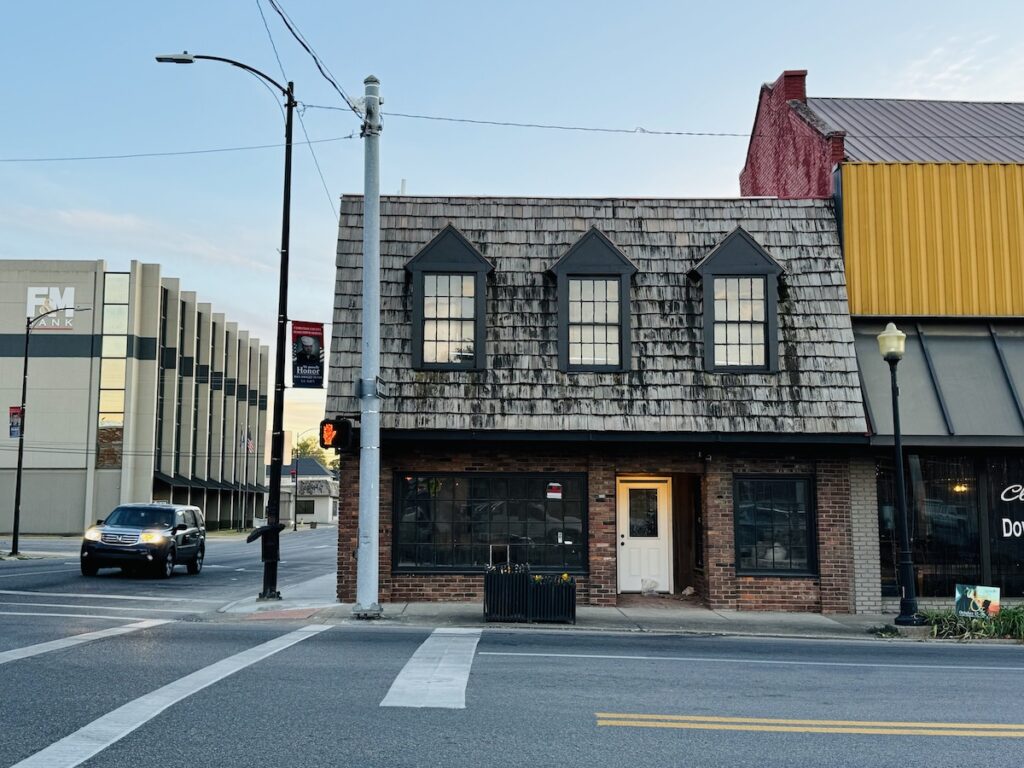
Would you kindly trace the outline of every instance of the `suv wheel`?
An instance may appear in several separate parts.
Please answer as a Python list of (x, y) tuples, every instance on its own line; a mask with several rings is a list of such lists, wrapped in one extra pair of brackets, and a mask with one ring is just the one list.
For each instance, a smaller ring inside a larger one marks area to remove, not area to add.
[(98, 572), (98, 568), (95, 564), (84, 559), (81, 559), (81, 572), (83, 576), (91, 577), (96, 576)]
[(198, 575), (202, 570), (204, 555), (204, 548), (200, 547), (194, 559), (187, 563), (187, 572), (191, 575)]
[(167, 550), (167, 552), (163, 560), (158, 561), (156, 565), (156, 574), (158, 578), (170, 578), (173, 574), (175, 562), (175, 553), (173, 548)]

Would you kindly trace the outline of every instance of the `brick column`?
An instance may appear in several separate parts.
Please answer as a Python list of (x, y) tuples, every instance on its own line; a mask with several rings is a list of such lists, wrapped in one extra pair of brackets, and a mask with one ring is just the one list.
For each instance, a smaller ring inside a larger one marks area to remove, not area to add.
[(879, 529), (878, 523), (876, 461), (872, 458), (851, 460), (851, 509), (854, 592), (855, 613), (879, 613), (883, 611), (881, 593)]
[(735, 571), (735, 556), (733, 510), (733, 488), (731, 468), (722, 462), (708, 462), (703, 482), (705, 545), (705, 564), (707, 603), (710, 608), (737, 609), (737, 591)]
[(339, 488), (338, 541), (337, 548), (337, 596), (339, 601), (354, 603), (356, 594), (356, 565), (355, 554), (358, 543), (359, 462), (357, 455), (342, 454), (340, 458), (341, 464), (341, 480)]
[(853, 552), (851, 518), (850, 470), (848, 461), (822, 461), (817, 464), (817, 511), (821, 613), (852, 613), (854, 609), (853, 592)]

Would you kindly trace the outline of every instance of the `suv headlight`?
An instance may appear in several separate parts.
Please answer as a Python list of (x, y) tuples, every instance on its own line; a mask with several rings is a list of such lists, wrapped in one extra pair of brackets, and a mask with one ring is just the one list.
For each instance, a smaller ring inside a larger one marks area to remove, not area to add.
[(99, 528), (93, 527), (85, 531), (84, 537), (86, 540), (93, 541), (99, 541), (101, 538), (101, 532)]
[(164, 533), (159, 531), (143, 531), (141, 534), (139, 539), (140, 543), (156, 544), (160, 544), (167, 540)]

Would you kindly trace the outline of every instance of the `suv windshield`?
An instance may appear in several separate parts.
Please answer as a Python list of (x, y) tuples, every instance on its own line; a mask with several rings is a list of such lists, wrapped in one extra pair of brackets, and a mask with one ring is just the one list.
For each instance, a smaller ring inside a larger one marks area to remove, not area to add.
[(173, 524), (174, 516), (174, 509), (161, 509), (145, 506), (122, 506), (115, 509), (104, 521), (106, 525), (144, 528), (153, 527), (169, 527)]

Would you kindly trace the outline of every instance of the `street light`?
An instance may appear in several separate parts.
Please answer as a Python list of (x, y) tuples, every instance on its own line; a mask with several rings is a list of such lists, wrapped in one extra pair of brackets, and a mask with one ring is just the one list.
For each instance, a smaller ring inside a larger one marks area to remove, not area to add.
[(880, 353), (890, 367), (892, 395), (895, 462), (895, 478), (897, 502), (897, 515), (896, 524), (899, 550), (897, 572), (901, 595), (899, 616), (895, 620), (895, 624), (902, 626), (918, 626), (924, 623), (918, 612), (915, 569), (913, 564), (909, 533), (899, 408), (899, 391), (897, 379), (897, 365), (904, 355), (906, 335), (890, 322), (877, 337)]
[(277, 588), (277, 566), (280, 556), (280, 505), (284, 444), (283, 419), (288, 281), (293, 110), (296, 105), (293, 82), (289, 81), (285, 87), (261, 71), (235, 60), (215, 56), (190, 54), (186, 51), (180, 54), (160, 55), (155, 58), (159, 63), (190, 64), (200, 60), (218, 61), (244, 70), (258, 77), (278, 90), (284, 96), (286, 111), (284, 182), (281, 240), (275, 372), (275, 391), (272, 421), (270, 484), (267, 508), (267, 525), (253, 534), (262, 538), (262, 558), (264, 565), (263, 589), (259, 596), (261, 600), (280, 599), (281, 595)]
[[(22, 487), (24, 440), (26, 421), (26, 406), (30, 334), (36, 323), (43, 318), (60, 311), (67, 311), (67, 308), (57, 308), (39, 314), (34, 317), (26, 317), (26, 324), (23, 363), (23, 375), (20, 410), (20, 425), (17, 460), (14, 506), (13, 515), (12, 548), (10, 555), (16, 557), (19, 553), (19, 541)], [(73, 307), (70, 312), (81, 311), (91, 311), (92, 307)]]

